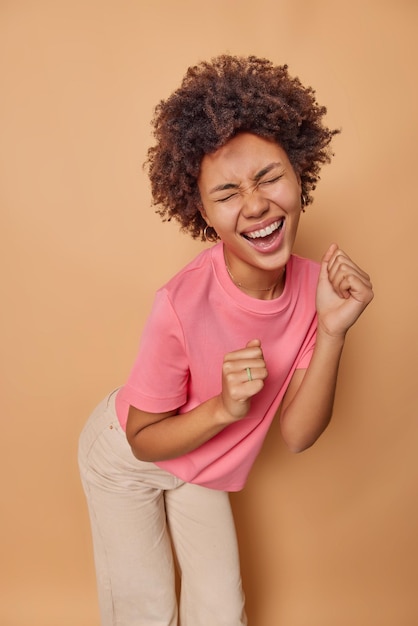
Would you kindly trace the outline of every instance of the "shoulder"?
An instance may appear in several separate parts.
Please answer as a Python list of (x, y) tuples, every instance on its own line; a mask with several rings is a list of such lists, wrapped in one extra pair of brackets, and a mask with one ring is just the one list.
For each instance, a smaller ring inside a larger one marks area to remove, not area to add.
[(288, 296), (290, 300), (300, 305), (301, 301), (311, 302), (314, 307), (320, 269), (320, 264), (312, 260), (296, 255), (292, 255), (287, 267), (287, 275), (286, 286), (289, 290)]
[(186, 293), (200, 292), (204, 289), (208, 282), (212, 281), (214, 277), (213, 264), (213, 258), (216, 246), (204, 250), (196, 256), (193, 260), (188, 263), (167, 282), (161, 287), (159, 291), (164, 291), (174, 297)]
[(292, 254), (289, 265), (291, 272), (292, 283), (308, 283), (314, 282), (316, 286), (320, 270), (320, 264), (316, 261), (293, 254)]

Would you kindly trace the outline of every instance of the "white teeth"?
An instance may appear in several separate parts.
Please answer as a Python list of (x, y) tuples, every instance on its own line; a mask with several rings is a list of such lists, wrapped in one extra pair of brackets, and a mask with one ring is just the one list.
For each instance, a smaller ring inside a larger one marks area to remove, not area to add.
[(244, 234), (248, 237), (252, 239), (261, 238), (266, 237), (266, 236), (271, 234), (281, 226), (282, 222), (283, 221), (277, 221), (263, 229)]

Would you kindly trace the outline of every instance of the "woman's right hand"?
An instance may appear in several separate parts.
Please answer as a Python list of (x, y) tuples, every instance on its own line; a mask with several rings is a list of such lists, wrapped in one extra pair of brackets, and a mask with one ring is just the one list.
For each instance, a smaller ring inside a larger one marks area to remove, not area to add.
[[(150, 413), (131, 406), (129, 410), (126, 432), (127, 437), (135, 457), (143, 461), (154, 462), (175, 458), (191, 452), (212, 438), (232, 423), (246, 416), (250, 408), (251, 398), (263, 388), (267, 373), (260, 342), (253, 339), (242, 349), (227, 354), (224, 358), (222, 374), (222, 393), (209, 399), (186, 413), (180, 413), (176, 410), (160, 413)], [(248, 367), (250, 375), (246, 372)]]
[(221, 399), (225, 409), (233, 419), (234, 421), (245, 417), (249, 411), (251, 402), (251, 398), (261, 391), (264, 386), (264, 380), (267, 378), (268, 374), (264, 359), (260, 341), (255, 339), (248, 342), (246, 347), (229, 353), (225, 355), (222, 370), (222, 388)]

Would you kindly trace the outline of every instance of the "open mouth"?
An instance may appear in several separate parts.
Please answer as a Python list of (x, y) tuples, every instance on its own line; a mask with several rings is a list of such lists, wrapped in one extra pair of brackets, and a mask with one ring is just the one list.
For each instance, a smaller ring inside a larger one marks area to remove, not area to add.
[(284, 222), (284, 218), (276, 221), (266, 227), (262, 229), (253, 231), (248, 233), (243, 233), (243, 237), (252, 242), (256, 244), (260, 243), (267, 243), (276, 238), (280, 232), (283, 226)]

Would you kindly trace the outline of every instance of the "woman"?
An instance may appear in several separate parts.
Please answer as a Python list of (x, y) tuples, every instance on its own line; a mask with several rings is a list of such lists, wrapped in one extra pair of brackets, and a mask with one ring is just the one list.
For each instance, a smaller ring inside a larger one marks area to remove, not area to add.
[(163, 219), (175, 218), (191, 236), (216, 241), (159, 290), (141, 339), (138, 355), (125, 386), (111, 394), (95, 409), (80, 439), (80, 466), (91, 518), (102, 622), (103, 626), (173, 626), (178, 623), (174, 575), (174, 557), (181, 577), (180, 626), (236, 626), (246, 624), (237, 545), (227, 492), (241, 490), (273, 419), (279, 419), (283, 438), (291, 451), (299, 452), (314, 444), (331, 419), (338, 369), (346, 334), (374, 296), (369, 277), (337, 245), (332, 243), (319, 264), (292, 254), (301, 213), (311, 200), (321, 166), (330, 160), (330, 143), (335, 132), (322, 123), (326, 110), (317, 104), (314, 91), (288, 75), (287, 66), (275, 66), (265, 59), (222, 56), (189, 69), (179, 89), (157, 106), (153, 122), (156, 142), (147, 155), (153, 198)]

